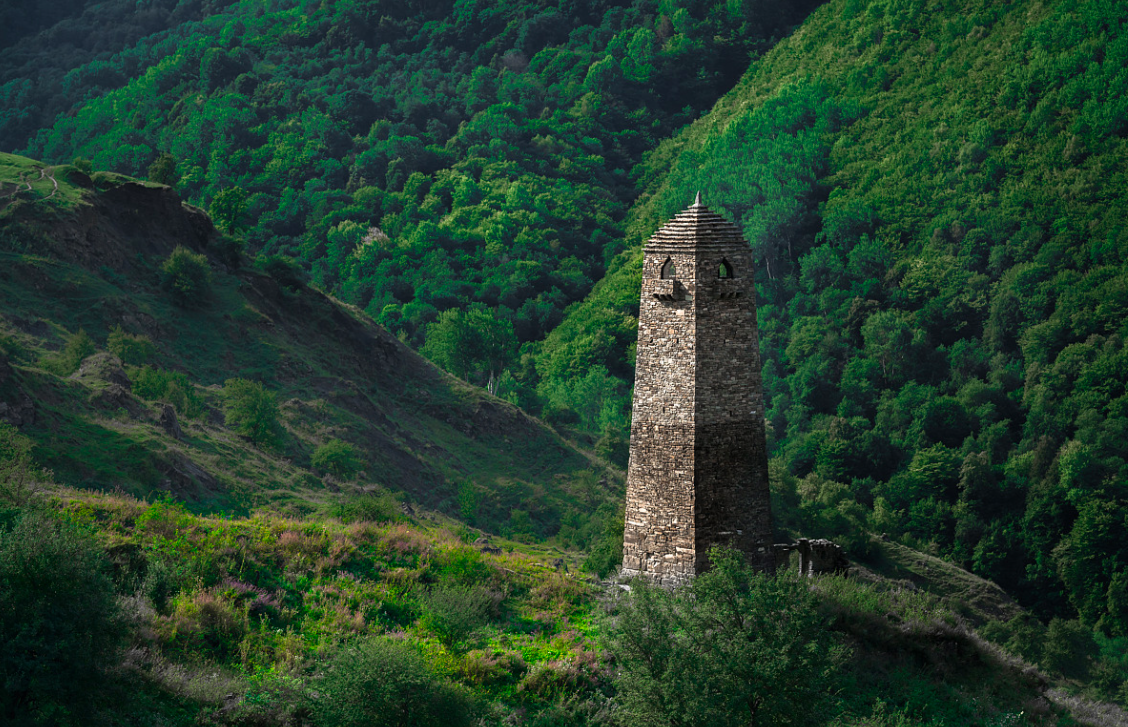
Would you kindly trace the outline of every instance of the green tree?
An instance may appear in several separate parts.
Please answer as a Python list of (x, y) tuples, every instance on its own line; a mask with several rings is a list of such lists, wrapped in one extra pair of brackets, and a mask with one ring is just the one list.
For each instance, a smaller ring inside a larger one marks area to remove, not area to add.
[(360, 469), (361, 463), (357, 455), (355, 446), (336, 438), (329, 440), (318, 446), (311, 458), (311, 463), (314, 468), (330, 473), (339, 477), (351, 477)]
[(317, 682), (318, 696), (312, 705), (319, 724), (327, 727), (456, 727), (473, 724), (478, 712), (477, 706), (467, 690), (433, 674), (421, 656), (408, 645), (376, 636), (339, 652), (326, 672)]
[(1069, 534), (1054, 548), (1053, 555), (1059, 576), (1066, 587), (1068, 597), (1087, 627), (1101, 626), (1110, 631), (1127, 631), (1128, 624), (1117, 621), (1115, 617), (1107, 612), (1109, 605), (1109, 588), (1115, 574), (1114, 565), (1125, 562), (1128, 551), (1122, 536), (1128, 520), (1121, 501), (1092, 498), (1080, 505), (1076, 519)]
[(10, 531), (0, 531), (0, 684), (0, 722), (62, 725), (87, 723), (106, 678), (105, 669), (115, 663), (126, 631), (114, 593), (107, 560), (89, 535), (44, 512), (28, 509)]
[(476, 307), (464, 312), (457, 309), (445, 310), (436, 321), (427, 326), (426, 340), (420, 351), (431, 360), (453, 374), (465, 379), (477, 378), (483, 380), (488, 391), (495, 394), (498, 377), (516, 355), (517, 345), (512, 322), (483, 307)]
[(162, 286), (172, 294), (174, 302), (183, 307), (199, 307), (205, 305), (209, 299), (212, 274), (205, 255), (190, 252), (187, 248), (178, 245), (161, 266), (163, 275)]
[(148, 167), (147, 176), (151, 181), (171, 186), (175, 186), (179, 179), (175, 157), (166, 152), (162, 152), (152, 164)]
[(636, 579), (610, 633), (611, 650), (620, 666), (618, 689), (624, 723), (662, 725), (795, 725), (819, 723), (825, 716), (821, 710), (837, 661), (835, 648), (818, 612), (808, 582), (794, 575), (766, 576), (748, 566), (739, 552), (714, 548), (710, 553), (712, 568), (675, 592)]
[(234, 234), (243, 228), (243, 220), (247, 206), (247, 193), (240, 187), (235, 186), (225, 189), (216, 194), (208, 208), (208, 213), (221, 228), (229, 234)]
[(908, 354), (914, 338), (914, 333), (909, 315), (901, 311), (890, 310), (876, 313), (870, 316), (862, 326), (861, 331), (867, 355), (881, 365), (882, 374), (889, 380), (895, 382), (900, 381), (908, 363)]
[(271, 445), (277, 442), (279, 431), (277, 401), (274, 393), (267, 390), (261, 383), (239, 378), (226, 380), (222, 393), (226, 425), (241, 435), (260, 445)]

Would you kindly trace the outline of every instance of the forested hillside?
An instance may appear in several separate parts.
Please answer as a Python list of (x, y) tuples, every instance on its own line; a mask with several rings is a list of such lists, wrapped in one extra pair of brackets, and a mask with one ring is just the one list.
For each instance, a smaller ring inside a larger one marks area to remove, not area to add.
[[(668, 1), (659, 6), (621, 2), (362, 2), (358, 0), (198, 3), (157, 0), (138, 13), (133, 2), (101, 3), (0, 53), (3, 149), (58, 163), (87, 157), (95, 167), (172, 183), (187, 200), (209, 209), (227, 230), (244, 234), (252, 252), (299, 258), (319, 285), (358, 306), (417, 347), (434, 338), (426, 354), (461, 376), (490, 385), (517, 357), (519, 344), (540, 339), (561, 320), (566, 306), (584, 297), (622, 246), (622, 221), (639, 190), (630, 172), (648, 149), (708, 108), (738, 80), (753, 55), (765, 50), (815, 3)], [(67, 30), (94, 25), (108, 30), (111, 42), (97, 32), (78, 38)]]
[(543, 386), (600, 366), (617, 376), (629, 369), (642, 240), (702, 189), (706, 203), (739, 221), (756, 252), (759, 317), (770, 436), (781, 497), (793, 497), (802, 529), (851, 541), (866, 529), (906, 538), (997, 581), (1044, 617), (1077, 618), (1109, 635), (1128, 636), (1128, 548), (1122, 536), (1128, 506), (1128, 353), (1124, 342), (1128, 296), (1128, 9), (1115, 2), (842, 2), (825, 5), (797, 32), (764, 57), (713, 112), (653, 152), (635, 174), (649, 184), (645, 201), (633, 209), (627, 224), (631, 249), (539, 349), (535, 365)]

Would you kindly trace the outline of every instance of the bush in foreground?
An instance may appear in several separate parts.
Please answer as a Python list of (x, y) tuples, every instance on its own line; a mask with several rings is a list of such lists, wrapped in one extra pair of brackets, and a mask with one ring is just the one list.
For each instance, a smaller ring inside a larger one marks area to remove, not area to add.
[(473, 724), (478, 708), (467, 690), (433, 674), (420, 655), (408, 646), (379, 637), (373, 637), (339, 653), (317, 687), (319, 695), (314, 704), (314, 712), (320, 724), (326, 727), (456, 727)]
[(738, 552), (715, 549), (710, 552), (713, 568), (687, 585), (672, 592), (638, 579), (621, 609), (610, 637), (611, 649), (621, 668), (618, 682), (621, 723), (629, 725), (714, 725), (718, 726), (803, 725), (826, 719), (822, 705), (838, 658), (808, 585), (789, 573), (770, 578), (751, 569)]
[(0, 685), (0, 722), (7, 724), (85, 724), (104, 681), (103, 671), (116, 660), (125, 632), (105, 557), (88, 535), (44, 512), (26, 511), (10, 531), (0, 531)]

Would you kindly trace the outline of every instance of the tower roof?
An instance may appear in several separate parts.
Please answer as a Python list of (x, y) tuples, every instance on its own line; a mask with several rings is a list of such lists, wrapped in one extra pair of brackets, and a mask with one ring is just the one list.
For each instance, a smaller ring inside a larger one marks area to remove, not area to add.
[(721, 215), (712, 211), (702, 203), (699, 191), (694, 203), (671, 219), (662, 227), (653, 234), (646, 244), (647, 249), (672, 247), (683, 248), (691, 247), (695, 248), (722, 245), (727, 247), (735, 244), (748, 246), (740, 228)]

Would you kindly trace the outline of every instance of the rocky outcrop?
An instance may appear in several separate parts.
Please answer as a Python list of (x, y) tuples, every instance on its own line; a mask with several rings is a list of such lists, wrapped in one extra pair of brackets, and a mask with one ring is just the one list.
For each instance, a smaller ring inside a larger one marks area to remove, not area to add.
[(183, 433), (180, 427), (175, 409), (170, 404), (162, 404), (159, 416), (159, 425), (167, 434), (175, 439), (179, 440), (183, 440)]
[(127, 392), (132, 391), (132, 385), (122, 366), (122, 362), (111, 353), (101, 352), (90, 356), (83, 360), (78, 369), (71, 375), (71, 379), (79, 379), (87, 381), (98, 381), (117, 386)]

